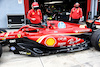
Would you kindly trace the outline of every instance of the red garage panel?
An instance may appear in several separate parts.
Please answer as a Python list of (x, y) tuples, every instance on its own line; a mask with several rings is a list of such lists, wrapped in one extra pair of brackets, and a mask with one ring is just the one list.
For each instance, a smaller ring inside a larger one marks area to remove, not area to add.
[(90, 12), (91, 4), (91, 0), (87, 0), (87, 10), (86, 19), (88, 19), (88, 13)]
[(29, 0), (24, 0), (24, 6), (25, 10), (25, 14), (26, 16), (29, 10)]
[[(24, 0), (25, 13), (26, 16), (29, 10), (29, 0)], [(87, 8), (86, 15), (86, 19), (88, 19), (88, 13), (90, 12), (91, 4), (91, 0), (87, 0)]]

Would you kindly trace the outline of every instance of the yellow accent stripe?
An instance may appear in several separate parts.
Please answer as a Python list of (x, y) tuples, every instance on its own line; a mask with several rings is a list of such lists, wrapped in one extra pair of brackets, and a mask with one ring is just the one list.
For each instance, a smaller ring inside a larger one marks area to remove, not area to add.
[(48, 35), (43, 35), (45, 36), (41, 36), (39, 39), (38, 38), (36, 42), (41, 43), (41, 42), (46, 36), (50, 36)]
[(36, 42), (39, 42), (41, 38), (42, 37), (38, 38)]

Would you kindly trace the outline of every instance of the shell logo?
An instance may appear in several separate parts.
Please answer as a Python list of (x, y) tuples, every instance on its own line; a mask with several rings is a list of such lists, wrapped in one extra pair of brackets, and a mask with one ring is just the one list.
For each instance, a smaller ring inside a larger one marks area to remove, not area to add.
[(56, 40), (53, 38), (47, 38), (45, 42), (46, 45), (52, 47), (56, 44)]

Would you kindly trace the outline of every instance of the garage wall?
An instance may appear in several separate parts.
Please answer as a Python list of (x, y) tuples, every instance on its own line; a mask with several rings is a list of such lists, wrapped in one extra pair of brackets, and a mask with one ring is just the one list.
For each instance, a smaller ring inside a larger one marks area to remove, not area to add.
[(98, 4), (98, 0), (91, 0), (91, 19), (95, 18), (93, 17), (97, 15), (97, 11), (98, 7), (97, 9)]
[(18, 3), (18, 0), (0, 0), (0, 28), (7, 28), (7, 14), (25, 14), (24, 7), (24, 0), (22, 0), (22, 3)]

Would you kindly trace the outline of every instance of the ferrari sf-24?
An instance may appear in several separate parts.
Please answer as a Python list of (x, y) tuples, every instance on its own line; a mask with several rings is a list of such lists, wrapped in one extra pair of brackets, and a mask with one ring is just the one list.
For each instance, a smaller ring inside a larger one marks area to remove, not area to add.
[[(95, 26), (94, 25), (93, 23), (85, 25), (76, 24), (67, 22), (52, 20), (51, 21), (47, 21), (47, 26), (44, 25), (40, 26), (33, 26), (27, 25), (22, 27), (17, 31), (1, 33), (0, 36), (0, 50), (2, 45), (8, 45), (10, 49), (10, 51), (11, 51), (15, 54), (22, 54), (30, 56), (42, 56), (58, 53), (65, 52), (63, 53), (68, 52), (73, 52), (80, 51), (88, 49), (92, 46), (96, 48), (98, 50), (100, 50), (100, 30), (94, 31)], [(2, 53), (2, 51), (1, 49), (0, 51), (0, 57)]]

